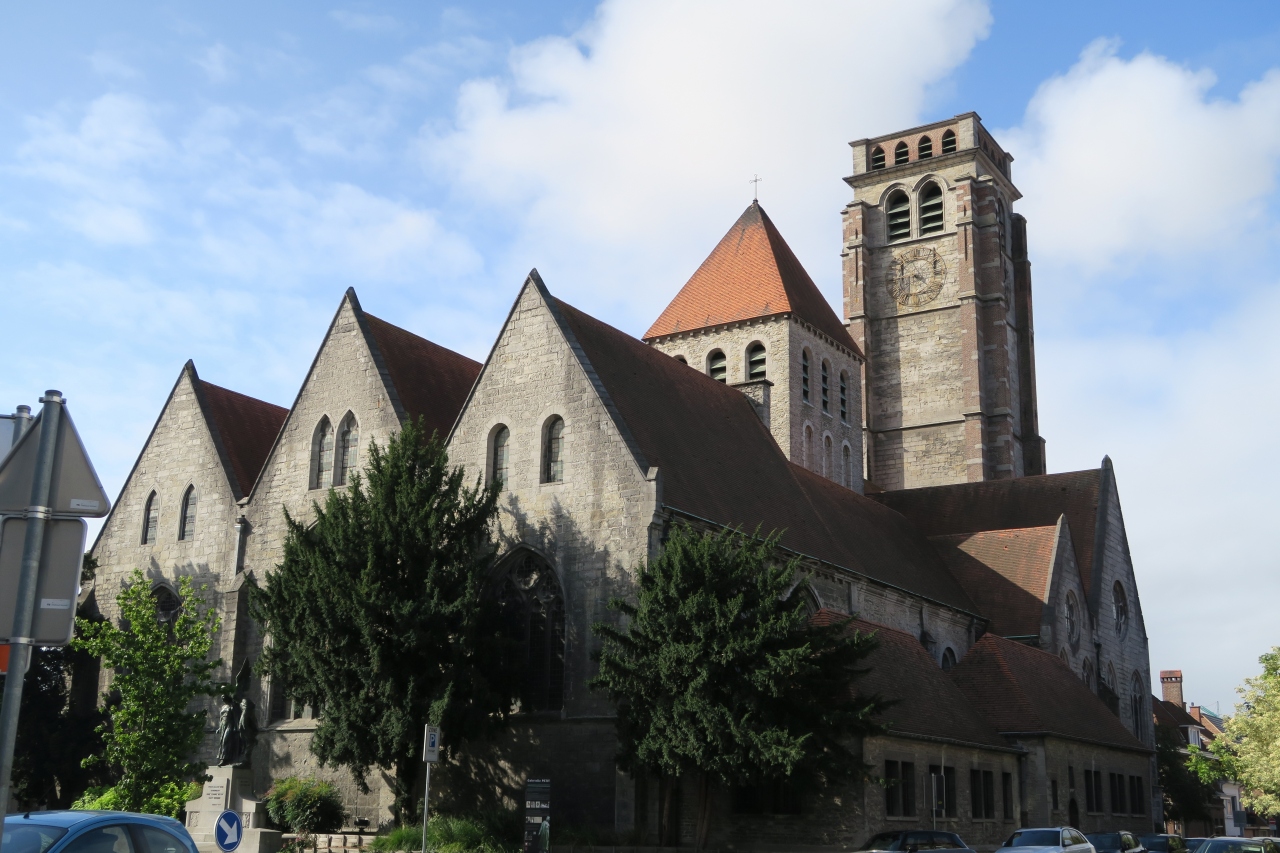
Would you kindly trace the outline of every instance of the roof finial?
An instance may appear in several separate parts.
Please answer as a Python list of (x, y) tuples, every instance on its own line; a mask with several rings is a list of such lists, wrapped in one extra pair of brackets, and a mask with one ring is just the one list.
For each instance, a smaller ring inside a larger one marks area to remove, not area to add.
[(756, 173), (749, 182), (753, 184), (753, 203), (758, 203), (758, 183), (763, 180)]

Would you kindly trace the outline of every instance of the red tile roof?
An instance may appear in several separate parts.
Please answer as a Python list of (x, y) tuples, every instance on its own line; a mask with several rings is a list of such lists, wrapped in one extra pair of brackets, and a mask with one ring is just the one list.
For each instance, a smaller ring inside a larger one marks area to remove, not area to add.
[(646, 340), (686, 331), (755, 318), (789, 313), (805, 321), (854, 353), (862, 355), (855, 342), (758, 202), (753, 202), (746, 210), (663, 312), (644, 336)]
[(551, 306), (561, 315), (570, 342), (578, 347), (642, 465), (660, 468), (663, 505), (690, 516), (751, 531), (784, 530), (783, 546), (974, 614), (974, 606), (932, 547), (896, 512), (788, 461), (744, 394), (549, 296)]
[(378, 349), (405, 414), (414, 419), (423, 418), (428, 432), (435, 431), (442, 439), (447, 437), (481, 369), (480, 363), (364, 312), (363, 317)]
[[(875, 632), (879, 647), (867, 658), (867, 672), (855, 681), (855, 689), (866, 694), (877, 695), (895, 703), (879, 717), (892, 734), (947, 739), (967, 743), (1006, 748), (1011, 746), (970, 705), (952, 679), (941, 669), (916, 638), (904, 632), (856, 619), (850, 627), (865, 633)], [(831, 624), (848, 618), (829, 610), (820, 610), (813, 618), (818, 624)]]
[(200, 379), (189, 361), (193, 382), (215, 441), (219, 448), (230, 481), (238, 499), (249, 493), (288, 414), (287, 409), (235, 392)]
[(951, 674), (971, 705), (1003, 735), (1054, 735), (1119, 748), (1149, 751), (1059, 657), (1044, 651), (987, 633), (970, 649)]
[(935, 537), (931, 539), (958, 580), (983, 615), (989, 617), (988, 631), (1006, 637), (1039, 635), (1052, 571), (1057, 529), (1056, 525), (1012, 530), (1003, 530)]
[(1181, 726), (1183, 725), (1163, 700), (1153, 695), (1152, 702), (1153, 719), (1156, 725), (1172, 729), (1176, 731), (1181, 735)]
[(1055, 525), (1062, 514), (1067, 516), (1082, 581), (1086, 590), (1090, 589), (1094, 553), (1102, 468), (1074, 472), (885, 492), (873, 495), (874, 499), (903, 514), (928, 537)]

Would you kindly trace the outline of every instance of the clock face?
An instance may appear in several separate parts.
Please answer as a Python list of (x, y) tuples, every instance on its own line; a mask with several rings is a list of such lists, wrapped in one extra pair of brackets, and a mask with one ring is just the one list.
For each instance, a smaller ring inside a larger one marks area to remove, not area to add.
[(887, 285), (890, 293), (899, 304), (906, 307), (921, 307), (933, 301), (939, 294), (947, 278), (947, 268), (944, 260), (933, 248), (915, 247), (895, 255), (890, 266)]

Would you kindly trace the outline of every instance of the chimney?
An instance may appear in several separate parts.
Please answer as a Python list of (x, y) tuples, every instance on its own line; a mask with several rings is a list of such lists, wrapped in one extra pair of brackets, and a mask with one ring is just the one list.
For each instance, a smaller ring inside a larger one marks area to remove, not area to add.
[(1185, 711), (1186, 707), (1183, 696), (1183, 678), (1181, 670), (1162, 670), (1160, 674), (1163, 698), (1167, 702), (1175, 703)]

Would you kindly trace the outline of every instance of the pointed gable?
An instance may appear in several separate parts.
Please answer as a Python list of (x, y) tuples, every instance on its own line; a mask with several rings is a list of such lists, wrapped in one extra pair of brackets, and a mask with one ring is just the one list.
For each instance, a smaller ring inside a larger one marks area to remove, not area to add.
[(191, 365), (193, 384), (228, 473), (228, 478), (238, 499), (248, 494), (270, 451), (272, 445), (288, 413), (286, 409), (199, 379)]
[(643, 337), (647, 340), (711, 326), (782, 314), (791, 314), (805, 321), (842, 346), (861, 356), (860, 351), (837, 316), (758, 202), (753, 201)]
[(983, 615), (989, 619), (988, 630), (1003, 637), (1030, 637), (1039, 635), (1055, 562), (1055, 547), (1058, 537), (1058, 525), (1029, 528), (991, 531), (935, 537), (931, 540), (953, 573)]

